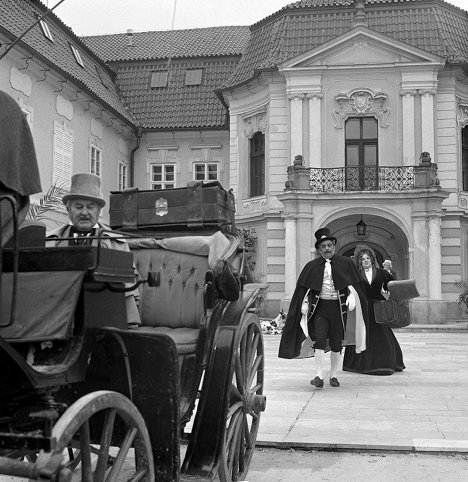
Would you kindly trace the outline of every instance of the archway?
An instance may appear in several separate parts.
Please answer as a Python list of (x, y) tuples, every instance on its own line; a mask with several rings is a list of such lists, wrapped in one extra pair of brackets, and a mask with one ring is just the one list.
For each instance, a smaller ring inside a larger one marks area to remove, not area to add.
[(342, 216), (334, 220), (327, 225), (330, 230), (337, 238), (337, 254), (344, 256), (353, 256), (355, 248), (359, 244), (364, 244), (369, 246), (375, 251), (378, 263), (381, 267), (384, 259), (388, 259), (392, 261), (393, 268), (396, 272), (399, 279), (408, 279), (410, 271), (409, 259), (409, 244), (406, 236), (402, 229), (393, 221), (382, 216), (371, 214), (366, 214), (364, 220), (366, 227), (366, 234), (361, 236), (357, 234), (356, 224), (360, 221), (361, 216), (357, 214)]

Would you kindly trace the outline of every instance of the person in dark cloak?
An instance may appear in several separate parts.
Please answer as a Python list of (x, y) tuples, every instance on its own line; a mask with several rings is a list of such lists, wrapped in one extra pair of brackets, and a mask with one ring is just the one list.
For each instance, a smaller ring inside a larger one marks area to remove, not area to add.
[(28, 123), (18, 103), (9, 95), (0, 90), (0, 194), (3, 198), (0, 204), (0, 245), (4, 246), (11, 239), (13, 232), (13, 212), (11, 203), (4, 198), (8, 195), (15, 200), (19, 225), (25, 219), (29, 208), (29, 195), (41, 192), (41, 185), (34, 144)]
[[(335, 255), (337, 239), (331, 235), (329, 229), (323, 228), (315, 232), (315, 247), (321, 255), (306, 264), (299, 276), (282, 333), (278, 356), (287, 359), (299, 357), (302, 345), (308, 334), (314, 343), (314, 352), (316, 375), (309, 384), (321, 389), (324, 384), (323, 367), (327, 340), (331, 350), (330, 386), (335, 387), (341, 386), (336, 377), (343, 345), (354, 344), (358, 353), (366, 349), (367, 304), (363, 286), (363, 282), (356, 265), (350, 258)], [(308, 311), (306, 315), (307, 328), (301, 327), (303, 299), (308, 298)]]
[(364, 282), (364, 286), (368, 303), (368, 314), (369, 322), (367, 340), (367, 350), (358, 354), (353, 346), (346, 346), (343, 362), (343, 370), (351, 372), (373, 375), (390, 375), (396, 372), (401, 372), (405, 367), (401, 348), (391, 328), (376, 323), (373, 302), (388, 299), (388, 283), (394, 279), (389, 272), (379, 267), (373, 249), (365, 245), (358, 245), (355, 250), (354, 257)]

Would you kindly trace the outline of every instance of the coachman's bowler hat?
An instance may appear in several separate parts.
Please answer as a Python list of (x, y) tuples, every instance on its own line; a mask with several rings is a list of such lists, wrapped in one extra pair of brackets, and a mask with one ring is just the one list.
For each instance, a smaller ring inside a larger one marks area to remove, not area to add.
[(99, 176), (89, 173), (77, 173), (72, 176), (70, 191), (62, 197), (63, 204), (70, 200), (81, 199), (95, 201), (101, 208), (106, 204), (101, 193), (101, 180)]
[(317, 240), (315, 243), (315, 247), (317, 250), (321, 242), (328, 240), (333, 240), (336, 244), (337, 240), (334, 236), (330, 235), (330, 230), (327, 228), (321, 228), (315, 232), (315, 236)]

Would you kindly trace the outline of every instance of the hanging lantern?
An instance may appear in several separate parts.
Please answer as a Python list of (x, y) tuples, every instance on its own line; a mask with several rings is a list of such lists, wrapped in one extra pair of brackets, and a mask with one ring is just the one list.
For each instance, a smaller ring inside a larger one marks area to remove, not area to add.
[(356, 224), (357, 234), (359, 236), (366, 236), (367, 226), (362, 219), (362, 214), (361, 217), (360, 221)]

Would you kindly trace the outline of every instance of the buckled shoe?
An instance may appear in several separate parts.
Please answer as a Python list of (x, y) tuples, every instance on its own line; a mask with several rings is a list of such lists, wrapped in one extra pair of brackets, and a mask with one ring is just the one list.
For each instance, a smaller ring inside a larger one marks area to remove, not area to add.
[(333, 387), (339, 387), (340, 385), (340, 384), (336, 377), (332, 377), (331, 379), (330, 377), (330, 385)]
[(318, 388), (323, 388), (324, 384), (324, 380), (322, 379), (318, 376), (317, 376), (309, 382), (311, 383), (310, 384)]

